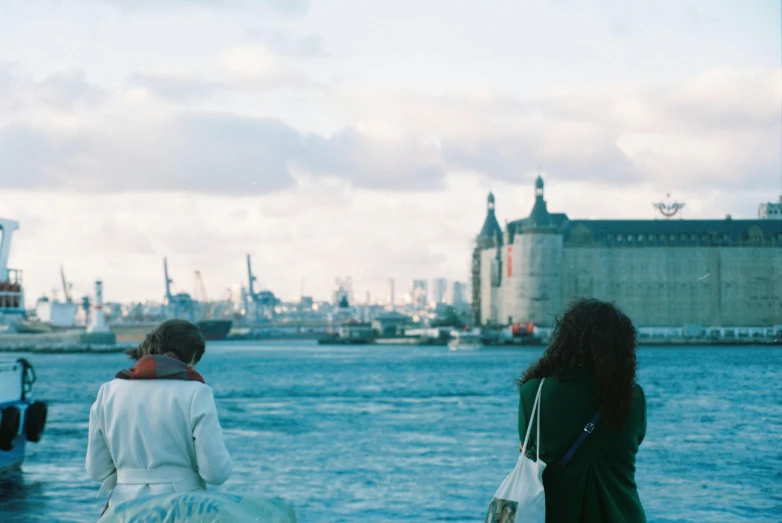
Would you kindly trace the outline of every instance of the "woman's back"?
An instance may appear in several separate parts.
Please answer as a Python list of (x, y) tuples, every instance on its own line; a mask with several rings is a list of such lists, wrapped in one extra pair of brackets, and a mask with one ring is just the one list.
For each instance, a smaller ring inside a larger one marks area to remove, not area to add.
[[(91, 414), (91, 432), (99, 441), (91, 441), (93, 452), (88, 454), (87, 467), (99, 477), (111, 475), (113, 467), (118, 471), (155, 470), (168, 471), (174, 476), (178, 475), (177, 470), (196, 472), (205, 483), (221, 484), (231, 472), (231, 459), (224, 447), (221, 430), (216, 414), (213, 395), (208, 385), (195, 381), (167, 380), (134, 380), (116, 379), (101, 386)], [(143, 495), (169, 493), (171, 484), (118, 484), (112, 496), (113, 503)], [(108, 443), (105, 447), (100, 439)]]
[[(551, 471), (544, 474), (547, 521), (558, 522), (645, 522), (645, 515), (638, 496), (635, 480), (635, 457), (646, 430), (646, 411), (644, 394), (640, 386), (635, 386), (633, 407), (621, 428), (613, 429), (603, 417), (566, 467), (555, 472)], [(565, 454), (584, 429), (600, 406), (594, 402), (595, 378), (585, 371), (579, 371), (572, 379), (566, 380), (550, 377), (545, 381), (541, 396), (541, 459), (550, 467)], [(519, 413), (519, 432), (521, 441), (526, 432), (529, 415), (541, 380), (535, 377), (521, 385)], [(533, 421), (531, 449), (535, 442), (536, 429)]]
[(204, 489), (206, 484), (222, 484), (230, 475), (232, 462), (224, 443), (213, 394), (203, 378), (194, 368), (205, 352), (205, 341), (198, 326), (184, 320), (172, 319), (162, 323), (147, 335), (139, 347), (127, 352), (135, 362), (132, 368), (118, 372), (115, 379), (102, 385), (90, 412), (86, 467), (91, 477), (102, 483), (101, 492), (111, 492), (108, 506), (142, 496), (194, 491)]

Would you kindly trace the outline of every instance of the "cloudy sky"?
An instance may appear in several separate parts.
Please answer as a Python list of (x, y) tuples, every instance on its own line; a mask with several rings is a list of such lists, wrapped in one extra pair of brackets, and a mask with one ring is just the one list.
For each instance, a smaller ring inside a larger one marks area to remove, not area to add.
[(652, 203), (671, 196), (686, 203), (686, 218), (755, 218), (759, 202), (776, 200), (782, 190), (781, 130), (782, 84), (779, 1), (769, 0), (523, 1), (401, 0), (4, 0), (0, 26), (0, 215), (20, 221), (11, 252), (11, 266), (24, 269), (29, 301), (57, 287), (61, 262), (78, 293), (89, 292), (93, 279), (102, 278), (110, 300), (160, 299), (163, 291), (162, 258), (167, 255), (178, 289), (194, 291), (194, 270), (201, 269), (211, 297), (221, 297), (231, 284), (245, 282), (244, 255), (252, 253), (261, 285), (288, 299), (298, 297), (303, 277), (306, 293), (326, 298), (337, 276), (354, 276), (356, 291), (382, 295), (385, 279), (395, 277), (399, 294), (413, 277), (468, 279), (471, 241), (483, 222), (487, 191), (495, 191), (500, 221), (527, 216), (533, 201), (532, 181), (539, 171), (545, 177), (548, 208), (575, 218), (654, 218)]

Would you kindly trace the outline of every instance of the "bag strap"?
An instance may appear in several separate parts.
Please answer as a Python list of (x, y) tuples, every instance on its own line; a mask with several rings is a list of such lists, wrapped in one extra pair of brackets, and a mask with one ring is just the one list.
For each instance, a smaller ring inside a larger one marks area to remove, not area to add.
[(536, 441), (537, 459), (539, 459), (540, 437), (540, 408), (541, 394), (545, 378), (542, 378), (540, 382), (533, 407), (529, 417), (528, 425), (524, 441), (522, 445), (523, 453), (527, 450), (533, 422), (533, 418), (537, 415), (537, 437)]
[(587, 423), (582, 432), (570, 448), (547, 472), (554, 472), (566, 466), (573, 457), (577, 451), (594, 429), (601, 416), (602, 408), (596, 412), (588, 423)]

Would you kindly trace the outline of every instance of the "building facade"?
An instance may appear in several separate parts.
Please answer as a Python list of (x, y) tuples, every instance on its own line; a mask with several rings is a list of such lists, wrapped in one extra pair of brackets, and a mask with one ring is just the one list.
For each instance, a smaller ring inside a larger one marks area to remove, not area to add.
[(769, 202), (760, 204), (758, 211), (758, 218), (761, 219), (782, 220), (782, 196), (780, 196), (778, 203)]
[(453, 281), (448, 284), (448, 289), (445, 300), (447, 304), (456, 307), (462, 307), (465, 303), (465, 290), (466, 284), (458, 281)]
[(435, 278), (432, 282), (432, 294), (431, 298), (432, 302), (436, 304), (445, 303), (448, 286), (448, 280), (444, 278)]
[(412, 280), (410, 293), (412, 305), (419, 309), (423, 309), (427, 307), (428, 301), (428, 285), (427, 280)]
[(392, 307), (396, 304), (395, 291), (395, 281), (392, 277), (387, 280), (386, 293), (386, 304)]
[(686, 324), (725, 326), (773, 325), (782, 323), (782, 221), (771, 219), (743, 220), (694, 220), (672, 219), (646, 220), (571, 220), (564, 214), (548, 213), (542, 178), (538, 177), (535, 184), (535, 202), (529, 217), (508, 223), (500, 235), (494, 214), (494, 196), (490, 195), (486, 222), (478, 237), (473, 258), (473, 304), (481, 324), (507, 324), (513, 322), (532, 322), (542, 327), (550, 327), (572, 298), (591, 297), (614, 302), (630, 316), (636, 325), (644, 327), (680, 326)]

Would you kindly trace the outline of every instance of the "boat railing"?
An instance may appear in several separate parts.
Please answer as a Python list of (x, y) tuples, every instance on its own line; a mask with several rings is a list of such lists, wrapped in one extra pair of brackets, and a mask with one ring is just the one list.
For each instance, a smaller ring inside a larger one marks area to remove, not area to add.
[(7, 269), (8, 277), (6, 281), (0, 281), (0, 309), (5, 310), (23, 310), (23, 274), (21, 270), (15, 269)]

